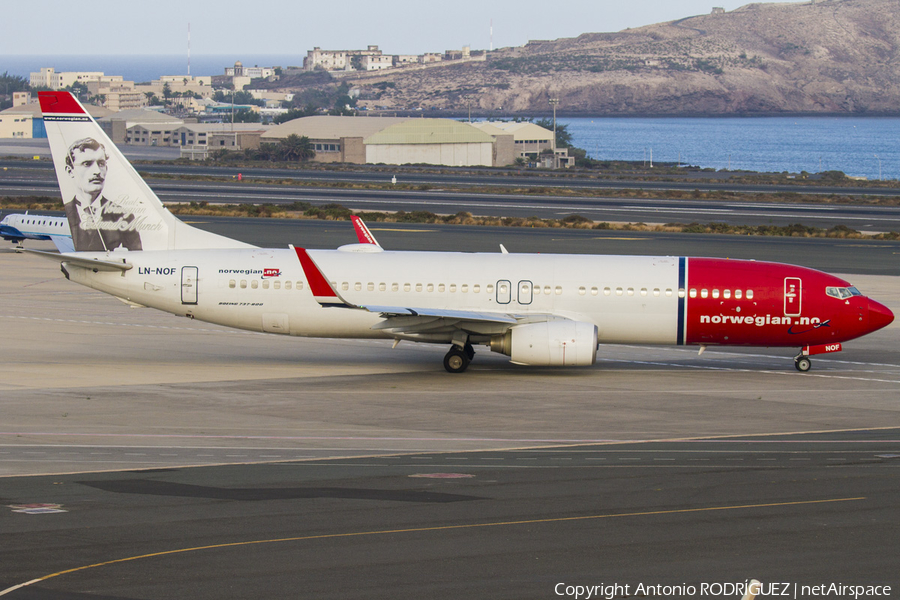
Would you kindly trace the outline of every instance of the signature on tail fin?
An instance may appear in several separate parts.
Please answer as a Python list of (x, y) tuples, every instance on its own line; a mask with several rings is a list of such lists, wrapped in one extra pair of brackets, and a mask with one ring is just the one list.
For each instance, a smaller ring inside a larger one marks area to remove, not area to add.
[(246, 244), (194, 228), (180, 221), (169, 212), (81, 104), (69, 92), (39, 92), (38, 96), (75, 250), (107, 252), (118, 250), (138, 251), (207, 248), (231, 248), (252, 247)]

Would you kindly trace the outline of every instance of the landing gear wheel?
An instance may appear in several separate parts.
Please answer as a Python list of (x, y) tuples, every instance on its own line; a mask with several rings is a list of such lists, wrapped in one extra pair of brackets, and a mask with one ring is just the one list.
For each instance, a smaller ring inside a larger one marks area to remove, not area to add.
[(466, 352), (454, 345), (445, 356), (443, 361), (445, 369), (451, 373), (460, 373), (465, 371), (470, 363), (470, 359)]
[(811, 366), (811, 362), (809, 358), (805, 356), (799, 356), (794, 359), (796, 369), (801, 372), (806, 372), (810, 370)]

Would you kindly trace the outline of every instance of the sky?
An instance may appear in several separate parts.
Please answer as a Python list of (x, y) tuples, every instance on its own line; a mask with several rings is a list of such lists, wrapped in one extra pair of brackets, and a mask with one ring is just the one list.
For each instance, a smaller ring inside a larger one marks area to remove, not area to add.
[(572, 0), (556, 3), (545, 0), (461, 0), (449, 3), (418, 3), (407, 0), (345, 0), (336, 2), (281, 0), (254, 2), (231, 0), (156, 0), (148, 2), (97, 0), (87, 3), (58, 0), (43, 0), (39, 12), (25, 2), (15, 2), (5, 11), (7, 24), (0, 39), (0, 64), (4, 55), (115, 54), (141, 55), (186, 54), (188, 23), (191, 27), (191, 54), (201, 55), (246, 53), (304, 55), (316, 45), (324, 49), (357, 49), (376, 43), (387, 54), (417, 54), (462, 48), (488, 49), (491, 42), (490, 25), (493, 19), (493, 49), (526, 44), (530, 39), (553, 39), (593, 32), (610, 32), (707, 13), (716, 5), (731, 11), (751, 0)]

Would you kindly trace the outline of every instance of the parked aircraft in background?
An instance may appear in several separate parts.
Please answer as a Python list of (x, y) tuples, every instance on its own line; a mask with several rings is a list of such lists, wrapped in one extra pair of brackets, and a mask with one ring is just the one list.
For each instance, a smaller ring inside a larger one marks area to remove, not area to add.
[(67, 218), (43, 215), (30, 214), (26, 213), (22, 214), (9, 214), (0, 221), (0, 238), (20, 245), (25, 239), (36, 240), (51, 240), (60, 252), (73, 252), (74, 248)]
[(846, 280), (819, 271), (785, 264), (709, 258), (488, 253), (397, 252), (383, 250), (360, 220), (353, 219), (359, 242), (333, 250), (263, 249), (188, 226), (167, 210), (75, 98), (66, 92), (39, 92), (39, 99), (76, 251), (64, 254), (38, 253), (58, 259), (68, 279), (112, 295), (128, 303), (242, 329), (295, 336), (394, 339), (450, 345), (443, 364), (449, 372), (464, 372), (479, 345), (509, 356), (517, 364), (559, 366), (594, 364), (599, 343), (695, 345), (776, 346), (800, 348), (794, 362), (800, 372), (810, 369), (809, 355), (841, 350), (842, 343), (887, 326), (895, 318), (887, 307), (863, 295)]

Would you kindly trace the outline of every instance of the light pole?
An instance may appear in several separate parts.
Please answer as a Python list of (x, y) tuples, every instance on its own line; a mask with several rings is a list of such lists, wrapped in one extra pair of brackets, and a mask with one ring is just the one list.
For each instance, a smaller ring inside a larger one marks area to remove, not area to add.
[(556, 109), (559, 102), (559, 98), (550, 98), (549, 101), (550, 104), (553, 108), (553, 142), (552, 147), (555, 154), (556, 144)]
[(553, 167), (554, 169), (558, 168), (558, 160), (556, 152), (557, 143), (556, 122), (556, 109), (559, 102), (559, 98), (550, 98), (549, 102), (553, 108), (553, 138), (552, 142), (553, 158)]

